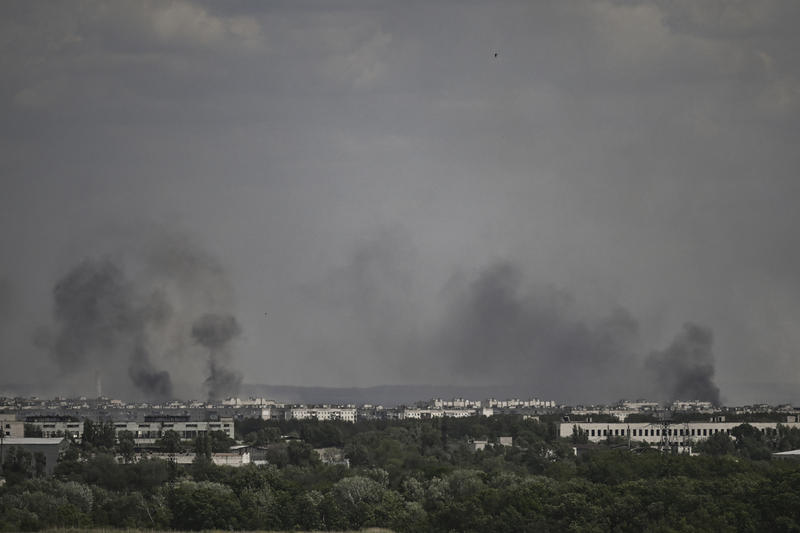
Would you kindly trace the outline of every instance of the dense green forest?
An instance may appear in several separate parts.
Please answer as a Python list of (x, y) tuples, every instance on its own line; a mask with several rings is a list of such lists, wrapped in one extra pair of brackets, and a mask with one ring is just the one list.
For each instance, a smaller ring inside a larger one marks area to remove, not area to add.
[[(6, 484), (0, 490), (0, 530), (13, 531), (60, 527), (130, 527), (159, 529), (344, 530), (380, 525), (398, 531), (473, 531), (477, 532), (572, 531), (800, 531), (800, 463), (770, 460), (772, 450), (800, 447), (800, 431), (783, 428), (770, 439), (746, 425), (736, 428), (732, 438), (720, 433), (700, 446), (701, 456), (663, 454), (645, 446), (629, 448), (611, 440), (576, 457), (572, 448), (583, 438), (558, 439), (555, 420), (532, 421), (513, 416), (415, 421), (315, 422), (245, 420), (237, 423), (237, 438), (264, 449), (269, 465), (234, 467), (214, 466), (210, 453), (227, 448), (232, 441), (220, 433), (187, 444), (166, 432), (158, 443), (161, 449), (176, 452), (186, 448), (196, 454), (193, 464), (184, 466), (157, 459), (136, 459), (131, 435), (122, 434), (116, 440), (109, 425), (90, 425), (83, 442), (70, 446), (51, 477), (45, 477), (39, 460), (25, 453), (8, 453), (3, 465)], [(351, 466), (322, 464), (314, 448), (341, 447)], [(496, 442), (500, 436), (513, 436), (514, 446), (490, 446), (481, 451), (471, 451), (470, 438)]]

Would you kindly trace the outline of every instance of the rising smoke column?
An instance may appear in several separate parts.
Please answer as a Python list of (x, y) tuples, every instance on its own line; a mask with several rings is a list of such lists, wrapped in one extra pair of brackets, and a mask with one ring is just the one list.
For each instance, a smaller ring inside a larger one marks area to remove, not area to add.
[(133, 296), (132, 288), (120, 268), (109, 259), (84, 260), (58, 281), (53, 290), (54, 314), (59, 329), (52, 347), (52, 354), (63, 371), (75, 371), (83, 369), (87, 361), (101, 352), (112, 353), (117, 349), (121, 340), (140, 329), (132, 304)]
[(172, 385), (169, 373), (155, 369), (145, 345), (146, 331), (149, 324), (158, 323), (163, 320), (163, 312), (140, 297), (134, 284), (128, 280), (118, 265), (107, 259), (86, 260), (75, 267), (59, 280), (53, 291), (54, 303), (54, 314), (58, 329), (50, 351), (63, 373), (83, 372), (108, 363), (128, 366), (128, 373), (135, 387), (151, 398), (163, 399), (172, 397)]
[(650, 374), (650, 378), (664, 399), (669, 401), (680, 400), (694, 400), (709, 401), (716, 405), (720, 405), (720, 392), (713, 380), (714, 373), (713, 336), (711, 329), (692, 323), (686, 323), (682, 330), (665, 350), (652, 353), (645, 364)]
[(208, 349), (208, 376), (205, 381), (208, 392), (209, 399), (214, 400), (237, 394), (242, 380), (241, 375), (229, 367), (230, 355), (229, 346), (231, 341), (240, 334), (241, 328), (233, 315), (209, 314), (202, 316), (195, 321), (192, 327), (192, 336), (197, 343)]
[[(140, 246), (131, 246), (124, 255), (84, 260), (65, 273), (55, 284), (53, 291), (54, 325), (50, 328), (41, 328), (35, 341), (50, 352), (62, 373), (73, 376), (72, 386), (81, 386), (81, 376), (100, 374), (116, 394), (133, 394), (156, 400), (174, 397), (176, 388), (183, 394), (196, 394), (209, 387), (215, 395), (237, 390), (241, 378), (230, 367), (232, 355), (227, 342), (239, 333), (238, 324), (231, 313), (233, 306), (233, 291), (224, 268), (214, 257), (180, 234), (160, 232)], [(219, 318), (196, 321), (197, 316)], [(208, 362), (199, 355), (211, 352)], [(173, 382), (176, 375), (181, 381)]]

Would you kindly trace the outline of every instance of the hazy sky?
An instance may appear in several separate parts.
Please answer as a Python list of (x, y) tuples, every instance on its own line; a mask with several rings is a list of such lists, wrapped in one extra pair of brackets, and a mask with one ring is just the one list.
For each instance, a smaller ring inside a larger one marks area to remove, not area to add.
[[(154, 2), (138, 1), (3, 2), (0, 6), (0, 254), (1, 382), (50, 383), (69, 388), (87, 380), (60, 372), (45, 338), (60, 331), (52, 294), (58, 281), (80, 262), (112, 258), (131, 278), (161, 289), (154, 277), (143, 276), (151, 248), (182, 241), (214, 258), (234, 294), (221, 311), (235, 315), (241, 328), (233, 358), (246, 383), (352, 386), (404, 383), (495, 383), (512, 378), (563, 401), (590, 393), (616, 397), (641, 391), (621, 384), (644, 378), (629, 369), (656, 354), (671, 353), (686, 323), (699, 324), (713, 334), (714, 378), (729, 403), (800, 399), (800, 238), (800, 119), (800, 2), (662, 2)], [(516, 318), (485, 327), (487, 311), (471, 312), (488, 286), (500, 288), (499, 307)], [(609, 324), (624, 325), (624, 346), (607, 342), (596, 360), (592, 346)], [(174, 296), (192, 320), (207, 312), (221, 312), (217, 302), (183, 306), (187, 296)], [(170, 362), (174, 382), (185, 365)]]

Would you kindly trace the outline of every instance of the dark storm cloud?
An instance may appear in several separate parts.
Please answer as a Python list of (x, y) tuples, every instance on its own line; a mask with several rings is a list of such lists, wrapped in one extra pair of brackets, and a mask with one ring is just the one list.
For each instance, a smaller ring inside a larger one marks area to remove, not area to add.
[[(168, 317), (148, 322), (143, 344), (156, 372), (169, 371), (180, 395), (179, 361), (207, 362), (207, 352), (191, 336), (192, 321), (206, 313), (231, 314), (233, 289), (243, 297), (237, 304), (244, 372), (250, 380), (338, 386), (498, 379), (517, 361), (536, 375), (559, 371), (544, 354), (557, 349), (571, 366), (622, 359), (666, 346), (688, 318), (713, 328), (717, 379), (730, 399), (751, 398), (745, 380), (797, 390), (800, 332), (798, 209), (800, 74), (796, 26), (800, 4), (788, 1), (738, 2), (435, 2), (409, 8), (396, 2), (288, 3), (149, 1), (92, 2), (4, 2), (0, 8), (0, 174), (4, 191), (0, 198), (0, 271), (17, 293), (3, 333), (3, 362), (31, 380), (56, 379), (48, 359), (29, 348), (30, 332), (48, 311), (49, 288), (75, 263), (129, 246), (122, 226), (177, 225), (202, 238), (227, 269), (175, 243), (159, 258), (114, 261), (130, 282), (162, 291)], [(537, 354), (487, 366), (468, 346), (462, 358), (488, 370), (486, 375), (446, 365), (426, 349), (434, 336), (443, 350), (461, 349), (460, 324), (483, 324), (487, 331), (470, 337), (479, 347)], [(442, 289), (454, 271), (467, 271), (498, 258), (512, 258), (516, 274), (485, 273), (465, 280), (457, 294)], [(351, 257), (364, 242), (387, 241), (375, 227), (404, 233), (416, 254), (412, 262), (388, 242)], [(514, 325), (493, 323), (482, 308), (496, 306)], [(576, 382), (595, 392), (588, 371), (576, 370)], [(190, 376), (199, 386), (209, 375), (203, 367)], [(98, 321), (99, 340), (110, 326)]]

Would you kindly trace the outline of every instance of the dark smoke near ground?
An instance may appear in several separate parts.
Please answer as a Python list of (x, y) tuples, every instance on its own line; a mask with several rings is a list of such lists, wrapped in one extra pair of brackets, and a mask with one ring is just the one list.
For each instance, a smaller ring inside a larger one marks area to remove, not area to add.
[(453, 362), (455, 372), (483, 383), (528, 383), (531, 390), (548, 397), (563, 397), (566, 391), (577, 391), (576, 398), (582, 401), (596, 400), (612, 394), (617, 397), (630, 395), (635, 391), (628, 369), (636, 365), (635, 342), (637, 335), (637, 322), (625, 311), (620, 309), (595, 322), (587, 322), (573, 315), (570, 298), (566, 293), (550, 288), (527, 290), (523, 287), (521, 272), (508, 262), (490, 267), (470, 283), (462, 282), (451, 288), (452, 296), (445, 322), (437, 341), (440, 353), (446, 354)]
[(453, 371), (473, 383), (490, 384), (526, 384), (538, 394), (578, 402), (612, 401), (624, 397), (652, 397), (657, 394), (661, 400), (688, 399), (719, 401), (719, 391), (713, 383), (713, 363), (710, 331), (699, 326), (687, 325), (681, 335), (665, 350), (652, 355), (645, 366), (640, 350), (638, 322), (625, 309), (618, 309), (599, 319), (588, 319), (577, 316), (568, 293), (550, 288), (526, 288), (520, 270), (510, 263), (492, 265), (471, 282), (460, 281), (450, 288), (450, 302), (441, 330), (435, 334), (434, 352), (452, 362)]
[(155, 369), (150, 356), (144, 345), (148, 327), (160, 325), (165, 317), (159, 309), (148, 304), (131, 281), (126, 278), (121, 268), (109, 258), (85, 261), (76, 266), (57, 283), (53, 291), (55, 320), (57, 324), (57, 332), (51, 347), (51, 352), (62, 372), (69, 373), (88, 372), (108, 362), (127, 368), (132, 384), (148, 398), (165, 399), (172, 397), (172, 383), (168, 372)]
[(196, 342), (209, 350), (208, 367), (209, 371), (205, 384), (208, 390), (208, 397), (213, 400), (236, 394), (241, 386), (242, 376), (228, 367), (228, 361), (230, 357), (229, 344), (241, 331), (239, 324), (232, 315), (206, 314), (195, 321), (192, 327), (192, 336)]
[[(53, 330), (43, 329), (37, 333), (36, 344), (49, 350), (63, 374), (83, 383), (84, 390), (93, 385), (88, 378), (96, 374), (104, 380), (105, 390), (146, 399), (160, 400), (201, 392), (207, 382), (214, 384), (213, 391), (237, 392), (239, 381), (227, 375), (237, 376), (228, 366), (233, 357), (226, 343), (240, 331), (233, 315), (224, 314), (225, 319), (201, 330), (203, 344), (221, 359), (219, 364), (206, 365), (206, 354), (196, 348), (192, 320), (199, 314), (231, 305), (231, 291), (222, 269), (211, 257), (179, 239), (163, 239), (140, 258), (126, 262), (107, 258), (85, 260), (71, 269), (56, 284), (53, 290)], [(124, 265), (133, 264), (128, 270), (139, 272), (136, 276), (127, 275)], [(176, 391), (175, 375), (181, 376), (180, 391)]]
[(154, 370), (148, 354), (142, 346), (137, 346), (134, 350), (128, 372), (131, 380), (136, 387), (150, 398), (168, 399), (173, 397), (172, 381), (169, 372), (162, 370)]
[(656, 385), (662, 396), (668, 400), (695, 400), (709, 401), (716, 405), (720, 405), (720, 390), (714, 383), (714, 359), (712, 350), (713, 336), (711, 330), (697, 324), (687, 323), (666, 350), (652, 353), (645, 364), (650, 373), (650, 379)]

